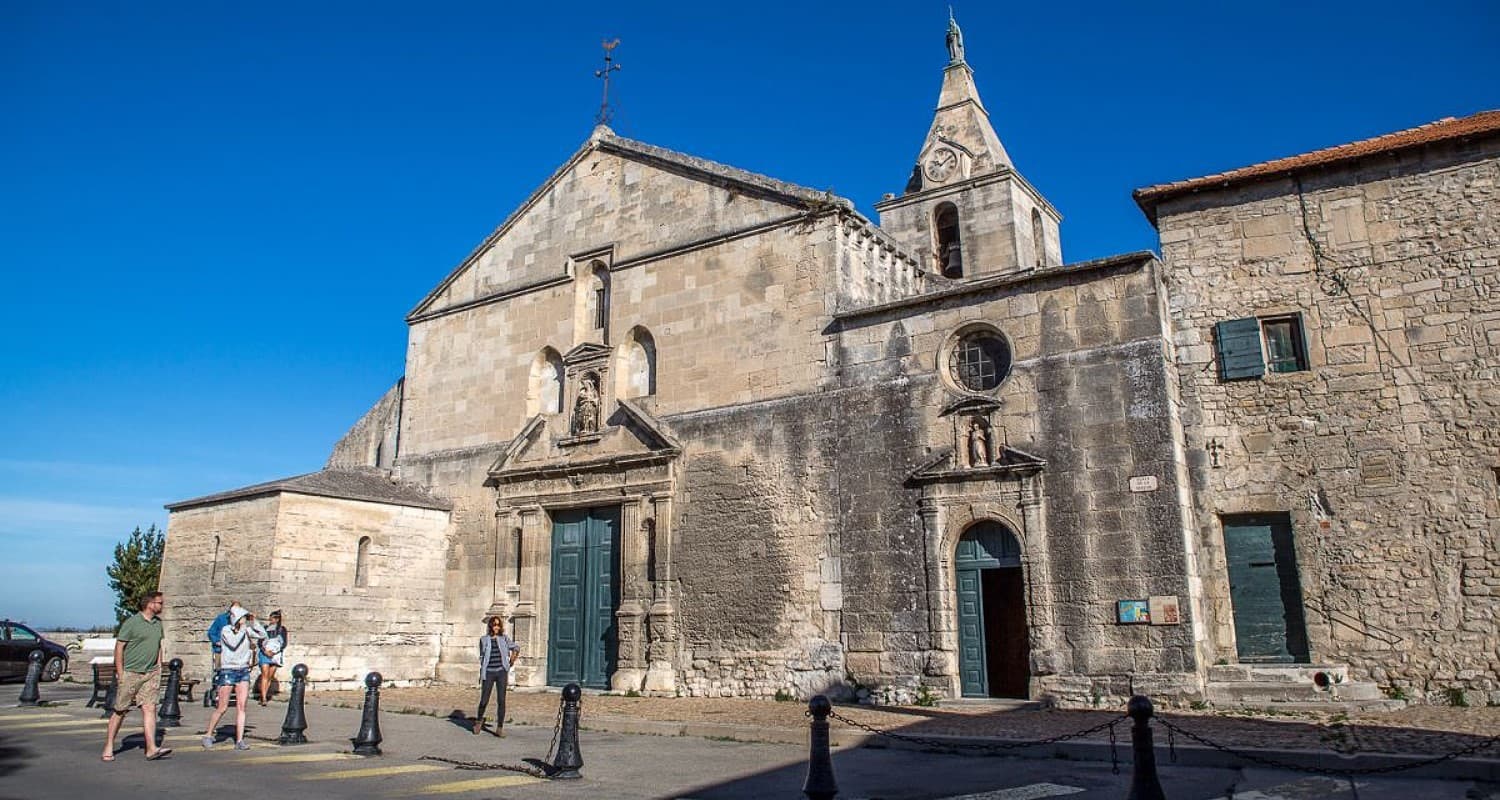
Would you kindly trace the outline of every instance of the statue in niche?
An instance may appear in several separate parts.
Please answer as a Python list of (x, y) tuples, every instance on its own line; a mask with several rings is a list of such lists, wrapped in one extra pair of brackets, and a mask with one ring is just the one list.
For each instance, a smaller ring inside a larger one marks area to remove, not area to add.
[(591, 373), (583, 375), (575, 402), (571, 431), (574, 436), (597, 433), (599, 429), (600, 396), (597, 376)]
[(974, 419), (971, 424), (968, 436), (969, 461), (971, 467), (988, 466), (992, 461), (992, 453), (989, 435), (982, 420)]

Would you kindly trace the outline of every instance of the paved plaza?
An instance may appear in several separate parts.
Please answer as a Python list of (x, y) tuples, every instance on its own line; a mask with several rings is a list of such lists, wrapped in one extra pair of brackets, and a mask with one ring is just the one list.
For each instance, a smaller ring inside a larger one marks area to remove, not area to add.
[[(183, 705), (183, 726), (167, 732), (165, 743), (175, 752), (162, 762), (145, 762), (138, 714), (129, 719), (115, 763), (99, 761), (104, 724), (97, 710), (83, 707), (87, 692), (71, 684), (45, 685), (46, 708), (0, 707), (0, 798), (19, 800), (105, 796), (116, 798), (194, 798), (243, 790), (292, 797), (362, 798), (441, 797), (472, 798), (695, 798), (699, 800), (749, 800), (753, 798), (799, 798), (805, 773), (806, 744), (739, 741), (732, 737), (643, 735), (591, 730), (586, 712), (581, 747), (585, 762), (582, 781), (550, 781), (507, 769), (465, 770), (435, 759), (525, 767), (524, 759), (544, 757), (552, 740), (552, 727), (512, 722), (506, 739), (475, 735), (443, 715), (386, 713), (381, 717), (384, 756), (368, 758), (351, 755), (349, 741), (360, 725), (357, 710), (314, 704), (308, 706), (310, 745), (284, 748), (268, 740), (277, 736), (286, 706), (250, 707), (252, 750), (238, 753), (224, 743), (207, 752), (198, 745), (207, 711), (196, 703)], [(834, 761), (842, 798), (900, 800), (1028, 800), (1051, 797), (1124, 798), (1130, 785), (1128, 761), (1116, 775), (1109, 762), (966, 755), (868, 746), (835, 748)], [(1162, 777), (1169, 798), (1315, 798), (1323, 800), (1354, 796), (1347, 782), (1280, 771), (1163, 764)], [(1358, 781), (1358, 798), (1500, 798), (1493, 786), (1469, 780), (1383, 778)], [(586, 698), (584, 706), (603, 705), (606, 698)]]

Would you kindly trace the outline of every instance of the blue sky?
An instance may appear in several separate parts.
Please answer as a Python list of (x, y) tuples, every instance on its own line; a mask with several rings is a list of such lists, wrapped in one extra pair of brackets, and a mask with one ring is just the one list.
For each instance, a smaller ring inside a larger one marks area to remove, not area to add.
[[(137, 525), (166, 524), (162, 503), (319, 468), (334, 440), (402, 374), (406, 312), (589, 135), (597, 106), (599, 41), (618, 36), (617, 133), (846, 196), (868, 213), (884, 192), (901, 192), (930, 120), (945, 58), (945, 3), (567, 4), (328, 2), (311, 3), (11, 2), (0, 8), (0, 294), (5, 300), (0, 389), (0, 614), (48, 625), (85, 625), (112, 620), (103, 571), (113, 545)], [(1130, 190), (1500, 106), (1500, 10), (1492, 3), (1326, 3), (955, 3), (979, 87), (1016, 167), (1063, 213), (1064, 258), (1071, 261), (1156, 246), (1154, 234), (1130, 199)]]

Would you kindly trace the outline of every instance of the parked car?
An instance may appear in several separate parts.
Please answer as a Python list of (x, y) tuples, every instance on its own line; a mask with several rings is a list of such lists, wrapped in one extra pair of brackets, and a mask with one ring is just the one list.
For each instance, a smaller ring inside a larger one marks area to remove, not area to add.
[(7, 620), (0, 620), (0, 678), (24, 678), (28, 668), (30, 652), (41, 649), (44, 654), (41, 681), (56, 681), (66, 672), (68, 664), (68, 651), (64, 646), (45, 638), (28, 626)]

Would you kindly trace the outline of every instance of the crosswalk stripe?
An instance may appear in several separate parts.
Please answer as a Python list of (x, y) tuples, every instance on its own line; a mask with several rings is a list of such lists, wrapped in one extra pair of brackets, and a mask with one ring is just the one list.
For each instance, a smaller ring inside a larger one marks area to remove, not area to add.
[[(236, 759), (236, 763), (247, 764), (302, 763), (358, 759), (362, 757), (346, 753), (314, 753), (312, 754), (285, 754), (270, 756), (251, 756)], [(221, 749), (232, 752), (232, 745)]]
[(523, 785), (540, 782), (538, 778), (522, 775), (506, 776), (465, 780), (434, 784), (415, 791), (415, 793), (424, 795), (441, 794), (452, 794), (498, 788)]
[(16, 723), (12, 724), (8, 723), (2, 727), (7, 730), (26, 730), (46, 728), (58, 728), (82, 726), (89, 726), (101, 728), (105, 727), (106, 721), (98, 719), (76, 719), (72, 720), (50, 720)]
[(401, 766), (393, 766), (343, 770), (299, 776), (300, 780), (310, 781), (317, 780), (335, 780), (365, 778), (445, 770), (449, 768), (432, 765), (405, 765)]

